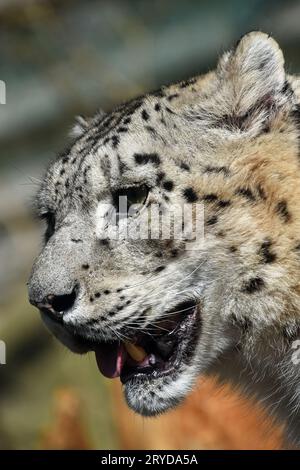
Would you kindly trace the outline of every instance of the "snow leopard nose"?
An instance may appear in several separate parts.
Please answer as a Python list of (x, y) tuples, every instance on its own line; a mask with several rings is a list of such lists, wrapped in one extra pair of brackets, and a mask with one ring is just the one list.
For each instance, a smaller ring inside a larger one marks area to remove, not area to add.
[(78, 289), (76, 284), (70, 293), (59, 295), (49, 294), (41, 301), (32, 297), (29, 297), (30, 303), (57, 321), (62, 321), (64, 314), (68, 312), (73, 306), (76, 300)]

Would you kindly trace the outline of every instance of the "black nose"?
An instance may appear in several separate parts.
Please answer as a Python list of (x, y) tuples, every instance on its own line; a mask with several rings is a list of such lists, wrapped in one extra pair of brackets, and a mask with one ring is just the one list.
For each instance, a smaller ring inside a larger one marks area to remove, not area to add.
[(74, 304), (76, 297), (76, 292), (74, 288), (73, 290), (70, 294), (58, 295), (48, 295), (47, 299), (49, 304), (50, 304), (54, 311), (59, 313), (63, 313), (71, 309)]
[(57, 295), (51, 294), (47, 295), (42, 302), (30, 299), (30, 302), (42, 311), (50, 316), (54, 317), (57, 321), (58, 320), (62, 321), (64, 315), (67, 311), (71, 309), (75, 302), (77, 295), (77, 286), (75, 286), (71, 293), (61, 295)]

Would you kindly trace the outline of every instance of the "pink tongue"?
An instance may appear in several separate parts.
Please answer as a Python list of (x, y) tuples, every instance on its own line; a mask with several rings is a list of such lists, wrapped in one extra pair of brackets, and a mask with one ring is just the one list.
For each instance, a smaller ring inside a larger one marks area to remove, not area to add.
[(98, 367), (100, 371), (105, 377), (111, 378), (120, 377), (121, 371), (126, 359), (126, 351), (122, 343), (114, 343), (112, 344), (103, 344), (95, 350), (95, 354)]

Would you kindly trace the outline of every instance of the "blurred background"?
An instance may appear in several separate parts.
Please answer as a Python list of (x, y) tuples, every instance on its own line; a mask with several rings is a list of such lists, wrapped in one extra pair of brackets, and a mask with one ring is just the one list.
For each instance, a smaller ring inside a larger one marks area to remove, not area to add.
[(6, 104), (0, 104), (0, 336), (7, 346), (7, 365), (0, 365), (0, 449), (83, 448), (89, 449), (166, 448), (180, 449), (189, 448), (277, 448), (281, 446), (281, 429), (272, 427), (262, 411), (227, 387), (221, 390), (210, 380), (204, 380), (201, 385), (178, 410), (158, 419), (142, 419), (128, 411), (120, 394), (119, 382), (111, 384), (100, 377), (93, 356), (79, 357), (67, 351), (53, 339), (41, 323), (38, 313), (27, 303), (26, 282), (32, 260), (41, 246), (41, 228), (30, 214), (30, 203), (47, 162), (63, 147), (76, 114), (92, 115), (99, 107), (108, 110), (121, 101), (171, 82), (204, 72), (215, 66), (218, 55), (228, 48), (243, 34), (255, 28), (273, 34), (284, 50), (288, 71), (300, 72), (300, 1), (272, 0), (185, 0), (0, 0), (0, 79), (6, 83)]

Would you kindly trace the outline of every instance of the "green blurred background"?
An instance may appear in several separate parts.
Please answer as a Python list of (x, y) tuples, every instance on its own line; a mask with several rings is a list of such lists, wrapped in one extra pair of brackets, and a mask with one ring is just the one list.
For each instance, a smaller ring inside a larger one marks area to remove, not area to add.
[(4, 340), (7, 346), (7, 365), (0, 365), (0, 448), (23, 449), (59, 446), (56, 441), (71, 430), (76, 434), (77, 443), (62, 443), (61, 447), (120, 448), (110, 390), (96, 369), (94, 357), (79, 357), (68, 352), (53, 339), (43, 326), (36, 311), (27, 304), (26, 281), (31, 263), (40, 246), (41, 227), (31, 217), (29, 206), (45, 165), (63, 146), (76, 114), (92, 115), (99, 107), (108, 110), (117, 103), (169, 82), (189, 77), (214, 67), (218, 55), (229, 47), (243, 34), (255, 28), (273, 34), (284, 50), (288, 71), (295, 72), (300, 71), (300, 2), (272, 0), (189, 0), (0, 0), (0, 79), (6, 83), (6, 104), (0, 104), (0, 340)]

